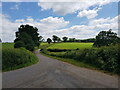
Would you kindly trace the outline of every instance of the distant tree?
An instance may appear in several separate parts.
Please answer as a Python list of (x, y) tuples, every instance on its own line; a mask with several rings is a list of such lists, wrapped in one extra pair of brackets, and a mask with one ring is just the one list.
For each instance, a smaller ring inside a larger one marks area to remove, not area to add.
[(39, 46), (44, 40), (44, 39), (41, 35), (39, 38), (39, 43), (37, 44), (38, 48)]
[(59, 42), (62, 40), (58, 37), (57, 40)]
[(0, 42), (2, 42), (1, 38), (0, 37)]
[(56, 40), (57, 42), (58, 37), (55, 35), (53, 35), (52, 38), (55, 44)]
[(75, 42), (75, 38), (69, 38), (69, 42)]
[(119, 37), (117, 37), (117, 34), (111, 31), (113, 30), (111, 29), (108, 31), (102, 31), (96, 36), (96, 40), (93, 45), (94, 46), (98, 47), (105, 46), (109, 46), (109, 45), (118, 43)]
[(64, 43), (65, 42), (66, 42), (68, 38), (69, 37), (64, 37), (62, 38)]
[[(38, 30), (37, 28), (29, 25), (21, 25), (18, 29), (18, 31), (16, 33), (16, 39), (14, 41), (15, 45), (14, 46), (15, 48), (24, 47), (29, 50), (32, 51), (33, 51), (35, 46), (38, 46), (39, 48), (40, 43), (40, 39), (39, 35)], [(21, 44), (19, 47), (18, 43), (22, 43)], [(18, 42), (19, 41), (21, 42)]]
[(49, 37), (47, 40), (47, 41), (49, 45), (52, 41)]

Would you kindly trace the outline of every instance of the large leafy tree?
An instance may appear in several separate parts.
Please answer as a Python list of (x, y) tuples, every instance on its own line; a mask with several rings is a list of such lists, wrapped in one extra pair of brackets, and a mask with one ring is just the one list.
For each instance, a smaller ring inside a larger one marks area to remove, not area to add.
[(93, 45), (94, 46), (98, 47), (105, 46), (109, 46), (109, 45), (118, 43), (119, 39), (119, 38), (116, 33), (112, 32), (112, 29), (108, 30), (110, 31), (102, 31), (96, 36), (96, 40)]
[(39, 36), (38, 29), (35, 27), (28, 25), (21, 25), (18, 29), (18, 31), (16, 33), (16, 39), (14, 40), (15, 44), (14, 46), (15, 48), (24, 47), (29, 50), (32, 51), (33, 51), (35, 46), (39, 46), (40, 44), (41, 35), (39, 38)]

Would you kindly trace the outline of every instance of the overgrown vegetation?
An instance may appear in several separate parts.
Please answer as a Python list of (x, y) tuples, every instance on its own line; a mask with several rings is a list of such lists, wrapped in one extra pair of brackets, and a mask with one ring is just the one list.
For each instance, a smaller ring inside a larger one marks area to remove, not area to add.
[(24, 48), (14, 49), (14, 43), (2, 43), (2, 70), (5, 71), (13, 70), (27, 66), (34, 64), (38, 62), (38, 58), (31, 52), (27, 50)]
[[(43, 48), (42, 53), (52, 56), (69, 59), (71, 59), (75, 60), (75, 62), (77, 61), (79, 63), (85, 63), (90, 65), (101, 70), (103, 70), (114, 73), (120, 74), (120, 65), (119, 67), (120, 61), (118, 57), (120, 54), (118, 51), (119, 49), (120, 51), (120, 45), (116, 44), (117, 45), (106, 46), (98, 48), (83, 48), (83, 47), (78, 49), (70, 50), (70, 49), (66, 51), (58, 52), (53, 52), (46, 50), (50, 47), (55, 47), (53, 46), (58, 44), (54, 44), (50, 46), (49, 45), (45, 45), (47, 46)], [(87, 43), (86, 44), (87, 46)], [(59, 45), (58, 46), (59, 48)]]

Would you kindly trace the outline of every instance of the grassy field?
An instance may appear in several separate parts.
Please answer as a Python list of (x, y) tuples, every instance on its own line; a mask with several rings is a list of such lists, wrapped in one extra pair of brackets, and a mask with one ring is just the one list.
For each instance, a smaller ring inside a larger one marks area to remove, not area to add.
[(40, 46), (48, 44), (47, 42), (44, 42), (40, 44)]
[(93, 44), (94, 43), (58, 43), (54, 44), (47, 48), (48, 49), (75, 49), (80, 48), (78, 49), (91, 48)]
[(5, 72), (3, 71), (8, 71), (17, 69), (28, 66), (34, 64), (38, 62), (38, 58), (31, 52), (27, 50), (24, 48), (14, 49), (14, 43), (2, 43), (2, 71)]

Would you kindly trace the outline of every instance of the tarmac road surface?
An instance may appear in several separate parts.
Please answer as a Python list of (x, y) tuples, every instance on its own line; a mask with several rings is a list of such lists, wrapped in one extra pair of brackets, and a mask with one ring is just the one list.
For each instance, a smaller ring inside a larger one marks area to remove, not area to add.
[(97, 70), (92, 70), (84, 68), (78, 67), (75, 66), (61, 61), (55, 60), (51, 58), (44, 56), (39, 53), (39, 51), (38, 49), (35, 53), (39, 59), (39, 61), (38, 63), (31, 66), (16, 70), (7, 72), (5, 72), (1, 75), (3, 75), (3, 88), (118, 88), (118, 78), (117, 76), (113, 76), (105, 74), (101, 72), (95, 71)]

